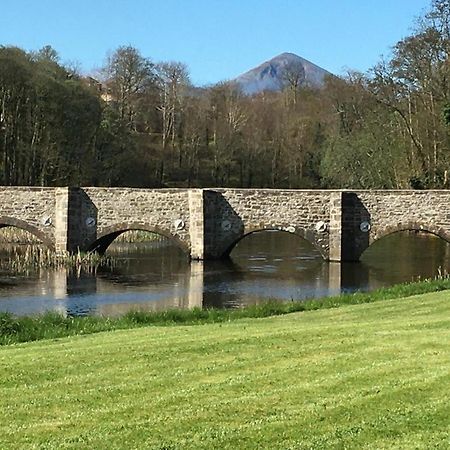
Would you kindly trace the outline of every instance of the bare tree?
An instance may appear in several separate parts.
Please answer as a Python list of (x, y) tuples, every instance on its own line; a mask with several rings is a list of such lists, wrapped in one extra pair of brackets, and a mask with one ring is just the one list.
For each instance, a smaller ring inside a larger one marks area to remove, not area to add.
[(155, 82), (154, 64), (147, 58), (143, 57), (138, 50), (130, 46), (121, 46), (110, 55), (105, 66), (102, 71), (105, 79), (105, 82), (113, 100), (116, 103), (119, 113), (121, 119), (126, 121), (130, 128), (135, 128), (136, 104), (141, 94)]
[(298, 100), (298, 93), (300, 89), (305, 83), (305, 70), (303, 66), (299, 61), (295, 63), (289, 63), (283, 70), (281, 78), (282, 82), (282, 86), (288, 94), (288, 103), (293, 103), (291, 104), (296, 105)]

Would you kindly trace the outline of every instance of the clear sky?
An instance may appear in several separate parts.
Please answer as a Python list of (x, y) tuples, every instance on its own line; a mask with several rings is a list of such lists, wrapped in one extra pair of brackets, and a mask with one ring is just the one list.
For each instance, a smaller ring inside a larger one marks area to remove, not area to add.
[(106, 54), (121, 45), (132, 45), (156, 62), (173, 60), (187, 63), (194, 84), (206, 84), (232, 78), (283, 52), (295, 53), (336, 74), (343, 74), (346, 69), (366, 71), (378, 62), (381, 55), (389, 55), (390, 49), (396, 42), (410, 33), (416, 18), (429, 8), (431, 0), (158, 0), (0, 0), (0, 45), (15, 45), (28, 50), (36, 50), (47, 44), (52, 45), (60, 54), (62, 61), (78, 62), (85, 74), (104, 63)]

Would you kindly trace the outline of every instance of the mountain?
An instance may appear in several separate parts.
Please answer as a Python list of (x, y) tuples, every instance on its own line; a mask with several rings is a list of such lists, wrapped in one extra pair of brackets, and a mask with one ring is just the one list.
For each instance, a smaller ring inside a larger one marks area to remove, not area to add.
[(266, 90), (273, 91), (279, 91), (289, 83), (288, 79), (296, 78), (301, 86), (319, 87), (323, 86), (325, 76), (332, 74), (311, 62), (292, 53), (283, 53), (270, 60), (265, 62), (232, 80), (240, 86), (245, 94), (252, 95)]

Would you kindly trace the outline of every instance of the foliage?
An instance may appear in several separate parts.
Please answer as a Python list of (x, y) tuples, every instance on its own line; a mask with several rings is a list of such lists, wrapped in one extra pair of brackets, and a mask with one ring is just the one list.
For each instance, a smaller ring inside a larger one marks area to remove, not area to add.
[(0, 47), (0, 175), (2, 184), (48, 185), (61, 184), (79, 184), (85, 182), (84, 173), (90, 161), (93, 140), (101, 114), (100, 102), (83, 82), (57, 63), (57, 58), (51, 49), (47, 48), (36, 55), (28, 54), (18, 48)]
[(413, 32), (395, 45), (389, 58), (380, 62), (368, 74), (350, 73), (345, 77), (329, 77), (322, 89), (313, 90), (304, 85), (303, 67), (295, 67), (285, 73), (280, 92), (265, 92), (251, 96), (243, 95), (238, 86), (225, 82), (202, 88), (192, 87), (187, 66), (176, 61), (154, 63), (130, 45), (119, 47), (109, 55), (99, 74), (100, 81), (79, 75), (76, 71), (62, 64), (56, 51), (50, 45), (31, 53), (12, 47), (0, 47), (0, 183), (8, 185), (90, 185), (152, 187), (203, 187), (207, 186), (296, 188), (445, 188), (449, 186), (450, 142), (450, 63), (450, 4), (448, 0), (432, 0), (429, 11), (419, 19)]

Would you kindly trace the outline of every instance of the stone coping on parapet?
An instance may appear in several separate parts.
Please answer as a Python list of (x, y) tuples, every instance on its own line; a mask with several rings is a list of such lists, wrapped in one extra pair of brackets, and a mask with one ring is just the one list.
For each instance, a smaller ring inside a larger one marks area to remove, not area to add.
[(66, 187), (8, 186), (0, 189), (0, 226), (15, 226), (28, 230), (44, 240), (57, 251), (104, 251), (117, 235), (130, 229), (141, 229), (160, 233), (171, 238), (189, 251), (192, 259), (213, 259), (227, 256), (235, 244), (250, 232), (272, 229), (295, 233), (312, 243), (326, 259), (338, 261), (354, 261), (375, 241), (388, 233), (403, 230), (424, 230), (437, 235), (450, 242), (449, 190), (341, 190), (246, 188), (164, 188), (160, 189), (123, 187)]
[(264, 192), (294, 192), (317, 193), (321, 192), (340, 193), (391, 193), (395, 194), (416, 193), (426, 194), (427, 193), (450, 193), (450, 189), (424, 189), (420, 190), (416, 189), (303, 189), (281, 188), (247, 188), (225, 187), (207, 187), (199, 188), (195, 187), (187, 188), (153, 188), (131, 187), (126, 186), (122, 187), (118, 186), (109, 187), (103, 186), (34, 186), (18, 185), (16, 186), (0, 186), (0, 189), (7, 190), (19, 190), (42, 191), (66, 188), (73, 189), (106, 190), (121, 191), (151, 191), (172, 192), (195, 191), (212, 191), (216, 192), (235, 191), (253, 192), (257, 191)]

